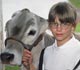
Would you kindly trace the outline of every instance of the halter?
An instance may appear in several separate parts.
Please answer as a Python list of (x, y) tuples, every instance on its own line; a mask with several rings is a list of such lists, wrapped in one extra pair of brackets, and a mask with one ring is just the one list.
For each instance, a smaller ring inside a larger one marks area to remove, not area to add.
[(13, 40), (18, 42), (22, 44), (24, 48), (29, 50), (30, 52), (34, 46), (35, 47), (40, 41), (41, 41), (43, 37), (43, 33), (39, 35), (39, 37), (35, 40), (37, 41), (33, 41), (35, 42), (31, 45), (27, 44), (24, 44), (21, 40), (11, 37), (7, 37), (5, 41), (5, 47), (7, 44), (8, 39), (9, 40)]

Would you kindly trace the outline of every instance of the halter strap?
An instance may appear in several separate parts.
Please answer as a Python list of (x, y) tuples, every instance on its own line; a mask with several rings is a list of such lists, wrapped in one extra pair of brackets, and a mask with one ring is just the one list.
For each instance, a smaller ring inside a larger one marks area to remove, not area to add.
[[(7, 45), (7, 41), (10, 40), (18, 41), (18, 42), (22, 44), (24, 48), (30, 50), (31, 51), (33, 47), (34, 47), (42, 40), (43, 36), (43, 34), (40, 34), (38, 38), (36, 40), (32, 45), (26, 44), (24, 44), (21, 40), (11, 37), (6, 38), (5, 43), (5, 47)], [(28, 47), (27, 48), (27, 46), (28, 46)]]

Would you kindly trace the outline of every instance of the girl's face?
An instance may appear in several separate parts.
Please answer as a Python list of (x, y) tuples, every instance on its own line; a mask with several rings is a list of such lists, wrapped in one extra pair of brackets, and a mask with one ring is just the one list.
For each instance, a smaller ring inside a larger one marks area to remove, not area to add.
[(61, 41), (65, 42), (69, 40), (72, 36), (72, 34), (75, 28), (72, 24), (68, 23), (61, 23), (57, 17), (56, 16), (55, 22), (51, 22), (51, 25), (50, 23), (49, 27), (52, 33), (57, 41)]

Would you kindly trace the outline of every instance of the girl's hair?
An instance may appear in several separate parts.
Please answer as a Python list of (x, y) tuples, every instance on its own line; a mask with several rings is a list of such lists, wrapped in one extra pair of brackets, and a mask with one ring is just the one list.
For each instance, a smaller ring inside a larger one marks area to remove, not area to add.
[(52, 6), (52, 8), (50, 10), (48, 18), (49, 24), (51, 23), (49, 22), (55, 22), (56, 15), (58, 17), (60, 22), (62, 23), (66, 22), (64, 23), (69, 23), (75, 25), (77, 23), (75, 23), (77, 15), (76, 10), (72, 5), (66, 2), (60, 2)]

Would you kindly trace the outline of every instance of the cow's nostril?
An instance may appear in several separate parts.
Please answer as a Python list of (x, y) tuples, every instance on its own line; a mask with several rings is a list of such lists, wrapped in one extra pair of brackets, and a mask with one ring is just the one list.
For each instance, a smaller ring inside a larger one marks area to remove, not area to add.
[(0, 56), (2, 63), (8, 63), (14, 59), (14, 54), (13, 54), (6, 52), (4, 54), (3, 52)]

